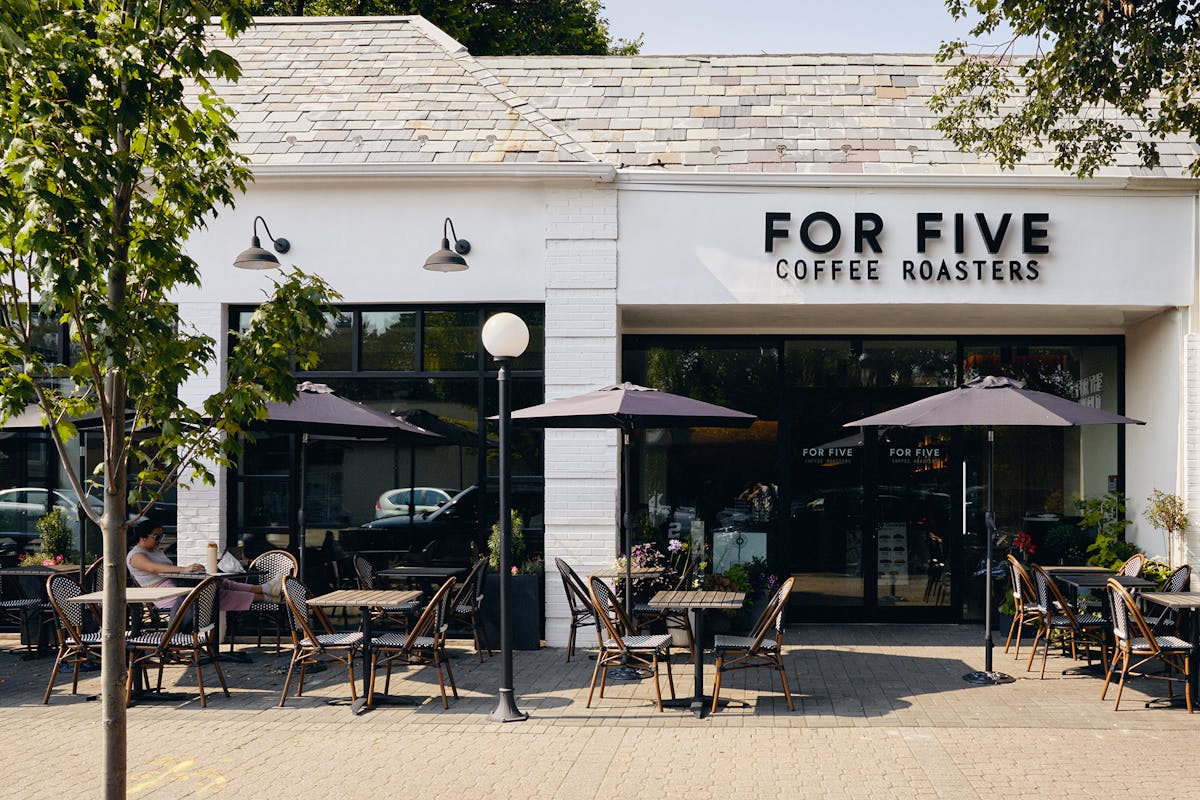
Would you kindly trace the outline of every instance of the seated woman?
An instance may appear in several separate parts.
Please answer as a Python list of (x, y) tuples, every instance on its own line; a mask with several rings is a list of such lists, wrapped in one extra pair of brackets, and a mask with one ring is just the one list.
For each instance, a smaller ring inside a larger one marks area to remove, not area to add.
[[(138, 585), (143, 587), (174, 586), (173, 581), (160, 575), (183, 572), (204, 572), (204, 565), (196, 564), (177, 567), (159, 547), (163, 535), (162, 526), (150, 525), (138, 532), (137, 544), (129, 550), (126, 561), (128, 570)], [(227, 580), (221, 582), (219, 607), (224, 611), (245, 611), (256, 601), (280, 602), (280, 593), (282, 582), (281, 578), (264, 585), (253, 585)], [(172, 598), (154, 603), (156, 607), (170, 609), (179, 603), (182, 598)]]

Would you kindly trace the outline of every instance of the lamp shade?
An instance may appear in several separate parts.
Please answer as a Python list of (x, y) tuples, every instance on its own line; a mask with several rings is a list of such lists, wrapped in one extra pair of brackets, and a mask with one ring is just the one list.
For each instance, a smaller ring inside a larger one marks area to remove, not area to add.
[(483, 327), (481, 336), (485, 348), (494, 358), (517, 358), (525, 352), (529, 342), (529, 331), (527, 325), (520, 317), (508, 312), (502, 312), (489, 317)]
[(280, 266), (280, 262), (275, 255), (259, 246), (259, 239), (255, 237), (251, 246), (239, 254), (233, 262), (235, 267), (243, 269), (256, 270), (274, 269)]
[(450, 249), (450, 243), (448, 239), (443, 239), (441, 248), (427, 258), (422, 268), (427, 270), (439, 272), (454, 272), (468, 270), (468, 265), (464, 257)]

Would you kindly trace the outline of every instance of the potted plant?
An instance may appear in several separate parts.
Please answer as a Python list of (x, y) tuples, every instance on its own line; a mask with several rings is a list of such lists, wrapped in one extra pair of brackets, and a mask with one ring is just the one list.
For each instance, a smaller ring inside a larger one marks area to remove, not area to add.
[(1125, 516), (1125, 499), (1123, 493), (1108, 493), (1098, 498), (1082, 499), (1076, 502), (1083, 516), (1077, 525), (1081, 528), (1095, 530), (1094, 540), (1086, 549), (1090, 555), (1088, 562), (1094, 566), (1117, 567), (1140, 549), (1123, 540), (1123, 532), (1130, 522)]
[[(543, 585), (544, 563), (540, 557), (527, 558), (525, 554), (524, 520), (514, 508), (511, 513), (510, 556), (510, 579), (509, 583), (513, 649), (535, 650), (541, 647), (543, 619)], [(499, 645), (499, 594), (500, 532), (498, 523), (493, 525), (488, 542), (489, 572), (485, 580), (483, 609), (485, 632), (492, 646)]]
[(1174, 564), (1184, 560), (1176, 555), (1182, 555), (1182, 533), (1188, 523), (1184, 502), (1179, 495), (1164, 492), (1155, 488), (1147, 501), (1143, 514), (1153, 527), (1165, 532), (1169, 563)]
[(55, 506), (50, 512), (39, 519), (36, 524), (40, 544), (37, 551), (24, 554), (20, 560), (21, 566), (55, 566), (69, 564), (77, 560), (77, 554), (72, 548), (72, 534), (65, 509)]

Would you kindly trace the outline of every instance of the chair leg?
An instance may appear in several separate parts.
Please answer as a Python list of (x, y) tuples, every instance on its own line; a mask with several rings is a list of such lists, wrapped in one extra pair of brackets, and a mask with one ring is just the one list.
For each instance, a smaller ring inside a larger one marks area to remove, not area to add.
[[(1004, 651), (1006, 654), (1009, 650), (1013, 639), (1014, 633), (1018, 628), (1018, 624), (1020, 619), (1020, 608), (1014, 610), (1014, 612), (1007, 638), (1005, 644)], [(1019, 644), (1020, 638), (1018, 634), (1017, 639), (1019, 650)]]
[(1111, 665), (1105, 670), (1105, 679), (1100, 697), (1102, 700), (1106, 699), (1106, 694), (1111, 682), (1113, 671), (1116, 667), (1117, 655), (1115, 652)]
[(203, 680), (202, 669), (198, 653), (199, 652), (193, 651), (192, 662), (195, 669), (197, 682), (202, 708), (207, 706)]
[(210, 661), (217, 675), (219, 683), (223, 691), (224, 697), (229, 697), (229, 692), (226, 681), (220, 666), (220, 662), (215, 657)]
[(1119, 705), (1122, 695), (1129, 667), (1129, 654), (1125, 653), (1123, 659), (1122, 670), (1118, 687), (1117, 695), (1114, 705), (1114, 711), (1119, 710)]
[(1028, 663), (1027, 664), (1027, 672), (1032, 670), (1032, 666), (1037, 650), (1038, 644), (1042, 636), (1043, 626), (1039, 624), (1037, 631), (1035, 633), (1035, 638), (1033, 642)]
[(448, 679), (453, 695), (457, 700), (459, 696), (453, 674), (451, 663), (449, 659), (443, 656), (441, 661), (445, 666)]
[(713, 701), (710, 713), (716, 713), (718, 707), (723, 661), (722, 655), (717, 655), (715, 662), (715, 673), (713, 689)]
[(593, 671), (593, 675), (590, 684), (588, 698), (584, 708), (590, 708), (590, 704), (592, 700), (595, 689), (597, 678), (600, 671), (604, 656), (603, 650), (597, 656), (596, 663)]
[(44, 696), (43, 703), (47, 705), (62, 661), (62, 654), (61, 649), (59, 654), (56, 658), (55, 662), (52, 668), (48, 684)]
[(659, 678), (659, 659), (656, 652), (652, 657), (652, 668), (654, 680), (657, 710), (661, 713), (663, 710), (661, 688)]
[(794, 705), (789, 686), (785, 666), (780, 658), (777, 668), (779, 672), (783, 689), (788, 706), (789, 711), (794, 711)]
[(572, 620), (569, 633), (569, 638), (567, 648), (566, 661), (569, 663), (574, 652), (577, 627), (574, 620)]
[(354, 655), (352, 651), (347, 658), (347, 665), (350, 685), (352, 702), (357, 700), (355, 675), (354, 674)]

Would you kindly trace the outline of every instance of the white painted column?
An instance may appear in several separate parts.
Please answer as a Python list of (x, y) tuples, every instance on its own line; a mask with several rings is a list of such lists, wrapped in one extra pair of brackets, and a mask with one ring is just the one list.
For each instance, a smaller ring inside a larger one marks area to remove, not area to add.
[[(208, 486), (197, 480), (190, 480), (190, 475), (182, 476), (178, 494), (178, 532), (177, 563), (205, 563), (206, 545), (214, 541), (222, 551), (226, 548), (227, 536), (226, 526), (227, 472), (211, 463), (209, 468), (217, 478), (215, 486)], [(215, 361), (206, 373), (192, 376), (180, 388), (181, 398), (194, 407), (200, 407), (202, 401), (223, 387), (227, 349), (225, 308), (221, 303), (207, 302), (179, 303), (180, 321), (213, 338), (215, 342)]]
[[(604, 185), (550, 191), (547, 198), (545, 392), (548, 401), (616, 383), (619, 367), (616, 294), (617, 282), (617, 193), (613, 187)], [(610, 430), (546, 430), (545, 463), (546, 640), (550, 646), (566, 646), (570, 616), (559, 574), (553, 563), (556, 556), (563, 558), (586, 580), (587, 572), (613, 563), (618, 528), (618, 433)], [(578, 642), (586, 646), (590, 634), (580, 630)]]

